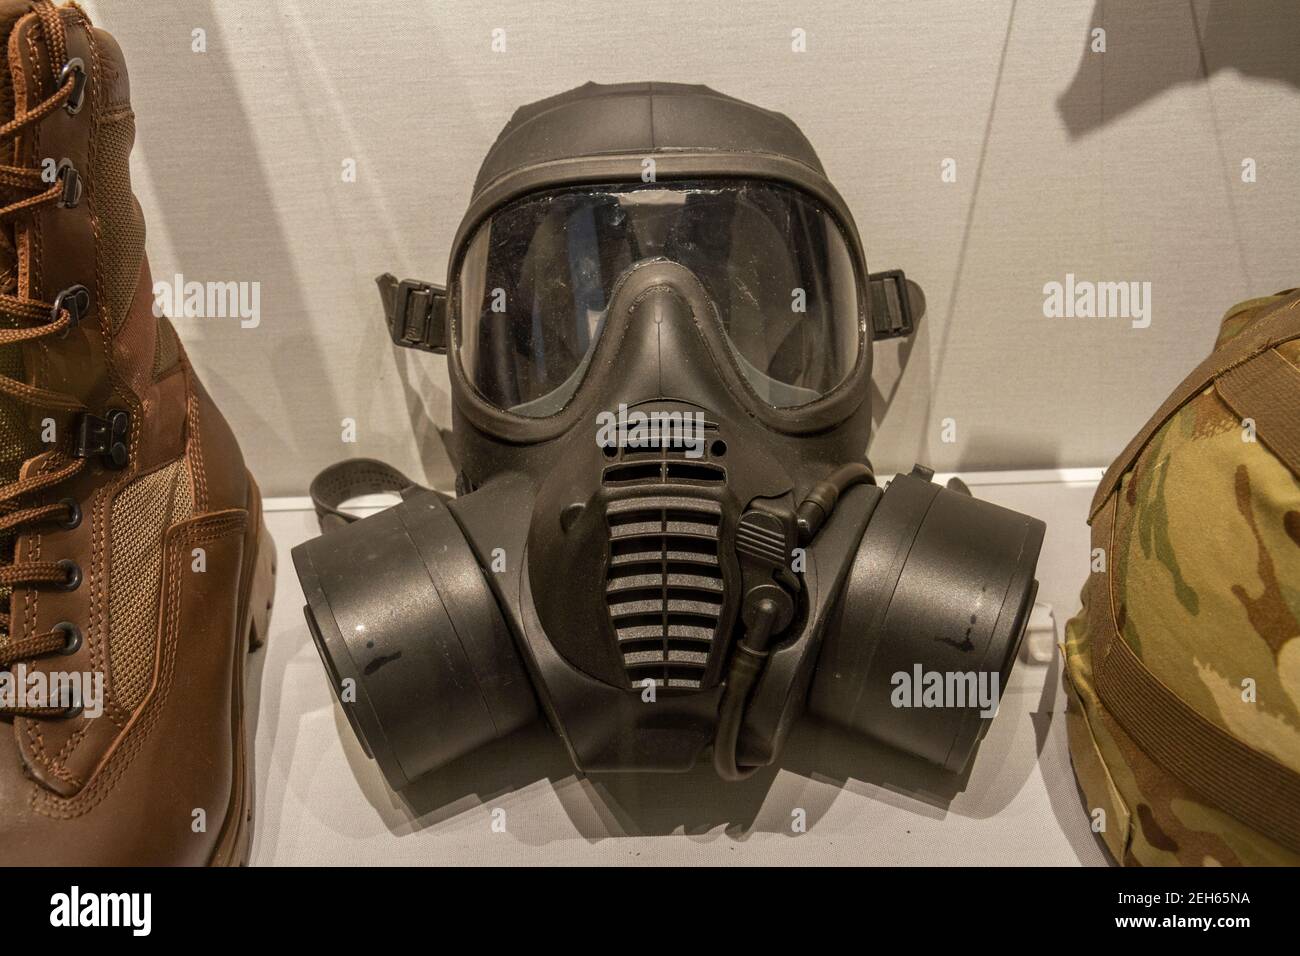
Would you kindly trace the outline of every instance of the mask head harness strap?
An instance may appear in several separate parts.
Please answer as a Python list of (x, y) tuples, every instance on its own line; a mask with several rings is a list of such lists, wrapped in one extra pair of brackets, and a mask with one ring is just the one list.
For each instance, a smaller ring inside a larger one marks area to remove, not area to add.
[(924, 313), (924, 299), (919, 286), (908, 280), (902, 270), (889, 270), (869, 275), (870, 310), (873, 338), (877, 340), (910, 336), (915, 331), (915, 319)]
[(404, 498), (423, 488), (393, 466), (375, 459), (359, 458), (340, 461), (322, 470), (311, 483), (309, 493), (323, 533), (358, 520), (357, 516), (342, 510), (341, 505), (350, 499), (368, 494), (396, 493)]
[[(420, 280), (399, 280), (390, 272), (376, 277), (391, 340), (398, 346), (446, 355), (448, 343), (446, 290), (444, 286)], [(869, 275), (871, 324), (875, 341), (910, 336), (915, 330), (916, 318), (924, 312), (924, 298), (919, 286), (907, 279), (902, 270), (889, 270)]]
[(376, 278), (384, 308), (386, 322), (392, 341), (397, 345), (422, 351), (445, 354), (447, 350), (447, 298), (444, 286), (417, 280), (403, 280), (399, 282), (393, 274), (385, 273)]

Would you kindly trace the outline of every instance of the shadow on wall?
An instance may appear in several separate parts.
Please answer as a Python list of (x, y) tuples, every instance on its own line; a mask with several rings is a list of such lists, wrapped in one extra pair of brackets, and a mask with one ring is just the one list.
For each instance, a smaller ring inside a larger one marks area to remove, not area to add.
[[(1078, 138), (1100, 128), (1180, 84), (1202, 82), (1219, 71), (1234, 70), (1247, 77), (1284, 83), (1300, 90), (1300, 13), (1294, 0), (1210, 0), (1209, 5), (1191, 0), (1165, 0), (1155, 3), (1109, 3), (1097, 0), (1091, 19), (1080, 64), (1073, 81), (1057, 100), (1057, 108), (1072, 138)], [(1105, 54), (1093, 50), (1094, 38), (1097, 30), (1105, 30)]]
[[(925, 320), (928, 303), (923, 289), (915, 280), (909, 279), (909, 294), (913, 316), (914, 331), (911, 335), (892, 340), (881, 340), (873, 343), (873, 366), (870, 384), (871, 396), (872, 439), (879, 430), (888, 411), (894, 402), (914, 354), (924, 356), (929, 353), (929, 325)], [(914, 373), (924, 376), (918, 392), (926, 396), (927, 407), (931, 396), (928, 363), (921, 361)], [(882, 388), (882, 381), (888, 383)]]
[(1014, 420), (1000, 423), (980, 423), (973, 427), (968, 434), (952, 470), (959, 473), (986, 470), (1000, 470), (1009, 461), (1040, 461), (1037, 467), (1051, 469), (1060, 468), (1062, 460), (1059, 437), (1054, 435), (1037, 435), (1025, 433)]
[[(98, 14), (97, 24), (113, 33), (142, 77), (152, 65), (162, 76), (186, 63), (187, 83), (137, 82), (131, 90), (138, 119), (137, 152), (146, 154), (136, 173), (151, 184), (157, 208), (144, 210), (152, 237), (166, 233), (177, 269), (189, 279), (229, 279), (261, 282), (261, 328), (235, 331), (228, 325), (172, 316), (206, 386), (238, 434), (250, 469), (262, 476), (264, 494), (302, 493), (299, 487), (276, 484), (289, 468), (280, 458), (312, 462), (346, 456), (345, 444), (333, 455), (320, 437), (333, 431), (345, 416), (366, 415), (365, 396), (344, 397), (329, 376), (313, 376), (309, 401), (303, 396), (305, 369), (329, 369), (326, 352), (340, 345), (324, 340), (309, 318), (337, 306), (305, 286), (292, 252), (303, 245), (276, 213), (275, 194), (286, 188), (256, 120), (244, 105), (238, 83), (241, 19), (218, 14), (214, 0), (187, 0), (164, 9), (145, 4), (114, 5)], [(379, 300), (370, 286), (372, 310), (357, 318), (358, 337), (348, 346), (365, 356), (357, 363), (364, 368), (394, 362), (425, 474), (416, 477), (447, 489), (455, 476), (435, 422), (449, 419), (449, 396), (430, 370), (387, 342)], [(282, 59), (289, 94), (300, 103), (300, 116), (330, 108), (336, 112), (315, 122), (351, 130), (338, 110), (338, 96), (319, 96), (333, 81), (307, 32), (292, 37), (294, 6), (268, 22), (296, 44), (295, 56)], [(338, 192), (321, 189), (304, 196), (331, 222), (348, 219)], [(360, 181), (365, 200), (388, 224), (395, 221), (376, 179)], [(195, 23), (206, 29), (207, 50), (200, 69), (191, 67), (190, 30)], [(387, 261), (397, 257), (396, 229), (377, 229)], [(161, 34), (180, 39), (149, 54), (140, 48)], [(247, 382), (268, 382), (274, 395), (251, 394)], [(363, 144), (350, 142), (349, 155), (365, 157)], [(372, 267), (354, 260), (354, 271), (363, 275)], [(301, 144), (304, 151), (323, 148), (319, 140)]]
[[(277, 277), (277, 281), (263, 283), (263, 328), (244, 330), (171, 315), (203, 380), (227, 419), (243, 434), (260, 430), (274, 435), (284, 449), (302, 454), (302, 431), (268, 413), (266, 402), (227, 381), (220, 370), (234, 369), (234, 363), (213, 361), (210, 357), (232, 352), (245, 361), (257, 354), (283, 393), (297, 381), (303, 366), (321, 366), (323, 359), (312, 335), (301, 331), (284, 340), (274, 355), (241, 338), (265, 333), (268, 318), (286, 327), (304, 328), (299, 315), (308, 299), (289, 253), (291, 244), (274, 212), (272, 193), (280, 185), (269, 182), (251, 123), (243, 109), (235, 80), (237, 54), (223, 34), (211, 0), (204, 0), (164, 15), (175, 22), (177, 36), (188, 37), (191, 22), (205, 23), (211, 66), (193, 73), (193, 84), (137, 83), (131, 91), (138, 120), (137, 150), (147, 149), (148, 161), (143, 171), (163, 209), (144, 210), (150, 228), (167, 232), (179, 269), (193, 269), (198, 279), (218, 261), (224, 277), (259, 282), (265, 277)], [(130, 67), (134, 47), (155, 32), (160, 11), (148, 4), (124, 4), (98, 21), (122, 42)], [(201, 176), (218, 183), (239, 183), (239, 196), (219, 195), (207, 202), (195, 200), (194, 182)], [(168, 117), (189, 116), (185, 136), (168, 135)], [(339, 419), (335, 395), (329, 393), (318, 396), (333, 421)], [(212, 256), (214, 236), (221, 236), (219, 260)], [(189, 56), (188, 38), (177, 55)], [(147, 58), (136, 52), (135, 60), (147, 64)]]
[[(434, 372), (446, 362), (390, 344), (379, 295), (368, 280), (365, 303), (356, 326), (360, 333), (354, 343), (365, 366), (391, 363), (400, 387), (423, 475), (416, 478), (441, 491), (452, 490), (458, 465), (451, 459), (450, 432), (438, 425), (451, 420), (451, 401), (446, 378)], [(295, 49), (295, 67), (291, 76), (294, 95), (304, 116), (319, 111), (326, 125), (343, 133), (347, 155), (357, 158), (359, 166), (380, 169), (391, 165), (380, 161), (393, 146), (371, 142), (346, 107), (337, 55), (319, 34), (323, 21), (311, 16), (308, 9), (291, 8), (283, 39)], [(377, 220), (381, 227), (366, 235), (364, 246), (349, 244), (354, 275), (373, 276), (375, 259), (359, 248), (376, 249), (385, 268), (396, 268), (407, 252), (404, 240), (412, 209), (424, 209), (429, 203), (424, 183), (412, 194), (406, 182), (399, 191), (390, 171), (358, 178), (353, 188), (361, 193), (368, 218)], [(411, 75), (420, 74), (429, 63), (445, 63), (443, 32), (437, 14), (423, 6), (404, 13), (403, 33), (424, 38), (417, 46), (394, 44), (390, 57), (409, 56), (404, 69)], [(443, 96), (464, 100), (471, 96), (463, 76), (442, 70), (437, 79)], [(348, 222), (350, 209), (337, 191), (324, 191), (321, 198), (329, 204), (328, 214), (334, 222)], [(410, 156), (393, 156), (398, 169)], [(416, 274), (424, 278), (428, 270), (422, 266)], [(314, 145), (323, 151), (328, 139)], [(420, 22), (411, 21), (410, 16), (419, 13)], [(402, 147), (418, 146), (418, 138)]]

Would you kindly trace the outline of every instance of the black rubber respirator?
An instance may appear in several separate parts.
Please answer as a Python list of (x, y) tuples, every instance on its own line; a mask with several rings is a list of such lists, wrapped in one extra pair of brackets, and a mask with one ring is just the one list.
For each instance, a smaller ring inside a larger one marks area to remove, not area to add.
[(391, 336), (399, 345), (447, 354), (454, 412), (449, 451), (458, 472), (456, 496), (405, 486), (399, 505), (357, 521), (337, 509), (349, 495), (408, 485), (381, 463), (355, 460), (325, 471), (312, 488), (327, 533), (293, 550), (312, 634), (351, 725), (394, 789), (545, 716), (581, 771), (685, 771), (707, 754), (725, 780), (775, 762), (793, 722), (807, 712), (960, 773), (992, 719), (988, 699), (974, 687), (1004, 687), (1032, 608), (1043, 523), (935, 483), (921, 466), (879, 488), (867, 463), (872, 339), (910, 333), (920, 293), (899, 271), (869, 276), (853, 219), (800, 130), (787, 118), (701, 87), (657, 83), (583, 87), (518, 110), (487, 155), (451, 252), (447, 287), (380, 277)]

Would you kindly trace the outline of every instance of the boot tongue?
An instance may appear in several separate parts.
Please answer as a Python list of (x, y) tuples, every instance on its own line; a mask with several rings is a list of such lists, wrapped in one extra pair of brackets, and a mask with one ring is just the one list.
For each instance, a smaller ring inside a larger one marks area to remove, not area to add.
[[(0, 486), (17, 479), (25, 461), (42, 451), (39, 433), (29, 409), (7, 396), (0, 395)], [(8, 54), (9, 40), (18, 21), (31, 10), (29, 0), (0, 0), (0, 123), (8, 122), (15, 117), (14, 87)], [(0, 222), (0, 292), (11, 295), (19, 294), (18, 267), (14, 227), (11, 220)], [(25, 368), (21, 345), (0, 346), (0, 375), (25, 381)], [(12, 560), (14, 544), (13, 534), (0, 534), (0, 562), (6, 563)], [(0, 145), (0, 164), (17, 163), (13, 141)], [(7, 614), (9, 610), (10, 587), (0, 587), (0, 608)], [(0, 325), (12, 327), (18, 323), (13, 318), (0, 316)], [(12, 202), (15, 197), (0, 190), (0, 202)], [(6, 629), (0, 629), (0, 644), (10, 639)]]
[[(0, 485), (16, 479), (24, 461), (42, 450), (39, 433), (30, 409), (6, 396), (0, 396)], [(14, 87), (8, 55), (9, 39), (17, 22), (31, 10), (30, 0), (0, 0), (0, 84), (0, 123), (11, 121), (15, 116)], [(18, 263), (13, 220), (0, 222), (0, 293), (18, 295)], [(25, 379), (22, 347), (17, 345), (0, 347), (0, 375), (21, 380)], [(0, 144), (0, 163), (15, 163), (14, 143)], [(0, 323), (6, 326), (16, 325), (14, 318), (0, 316)], [(19, 197), (8, 191), (0, 202), (8, 203)], [(8, 542), (0, 541), (0, 552), (4, 551)]]

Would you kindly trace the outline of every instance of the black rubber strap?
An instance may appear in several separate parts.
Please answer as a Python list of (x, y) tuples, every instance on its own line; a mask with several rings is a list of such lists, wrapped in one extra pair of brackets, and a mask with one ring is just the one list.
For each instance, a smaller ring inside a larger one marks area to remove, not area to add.
[(341, 461), (322, 470), (312, 481), (309, 492), (323, 533), (359, 519), (337, 507), (348, 500), (362, 495), (393, 492), (403, 495), (411, 489), (420, 487), (404, 474), (389, 464), (373, 459), (360, 458)]
[(422, 351), (446, 354), (446, 293), (442, 286), (420, 280), (398, 280), (392, 273), (384, 273), (376, 278), (391, 339), (395, 344)]
[(907, 279), (902, 270), (891, 270), (872, 274), (869, 277), (869, 291), (871, 299), (870, 313), (874, 340), (911, 336), (915, 330), (916, 321), (924, 312), (924, 296), (919, 286)]

